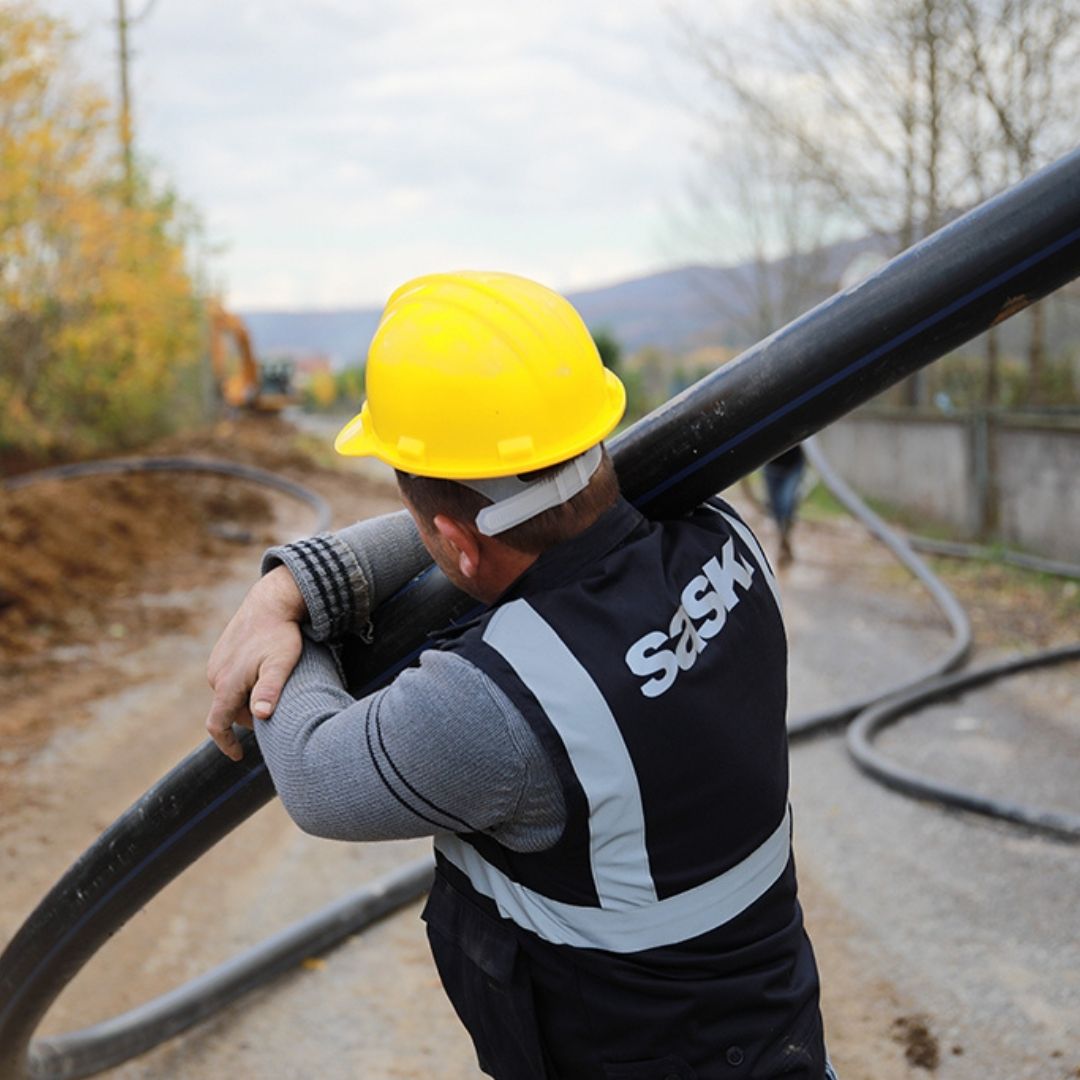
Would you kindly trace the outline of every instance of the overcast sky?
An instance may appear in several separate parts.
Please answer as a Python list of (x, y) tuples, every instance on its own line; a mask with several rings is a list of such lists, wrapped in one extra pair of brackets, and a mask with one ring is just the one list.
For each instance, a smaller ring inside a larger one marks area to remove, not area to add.
[[(156, 0), (131, 29), (137, 143), (201, 212), (218, 253), (210, 264), (231, 305), (244, 308), (379, 305), (401, 280), (436, 269), (481, 267), (514, 270), (566, 290), (607, 283), (686, 261), (671, 221), (678, 215), (699, 129), (691, 104), (700, 94), (699, 78), (680, 54), (664, 0), (177, 0)], [(115, 0), (38, 0), (85, 34), (84, 68), (116, 87)], [(129, 17), (138, 18), (149, 0), (128, 0)], [(703, 0), (678, 0), (681, 9), (705, 6)]]

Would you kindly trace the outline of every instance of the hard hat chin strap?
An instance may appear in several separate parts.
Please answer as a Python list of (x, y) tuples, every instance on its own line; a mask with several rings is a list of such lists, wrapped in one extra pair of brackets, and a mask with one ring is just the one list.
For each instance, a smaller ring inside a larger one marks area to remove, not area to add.
[(549, 509), (568, 501), (587, 486), (601, 463), (603, 453), (601, 443), (572, 459), (556, 472), (531, 482), (512, 477), (475, 480), (463, 480), (457, 481), (492, 500), (492, 505), (481, 509), (476, 518), (476, 526), (483, 535), (494, 536), (513, 528)]

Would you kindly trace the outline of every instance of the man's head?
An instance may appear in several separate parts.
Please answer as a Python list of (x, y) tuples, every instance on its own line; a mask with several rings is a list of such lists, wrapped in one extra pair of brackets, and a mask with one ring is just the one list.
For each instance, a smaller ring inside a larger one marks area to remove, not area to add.
[[(339, 435), (334, 445), (342, 454), (374, 456), (396, 468), (403, 496), (439, 566), (453, 561), (459, 575), (471, 562), (472, 550), (489, 568), (518, 573), (542, 551), (583, 530), (613, 502), (618, 489), (601, 441), (617, 425), (625, 407), (625, 392), (617, 377), (603, 366), (590, 333), (566, 299), (527, 279), (507, 274), (464, 272), (421, 277), (392, 294), (371, 344), (366, 370), (367, 398), (360, 413)], [(453, 539), (439, 521), (456, 525)]]
[[(619, 492), (615, 469), (607, 452), (598, 447), (602, 455), (595, 472), (580, 491), (503, 532), (490, 535), (480, 526), (484, 512), (495, 505), (491, 498), (461, 482), (397, 473), (399, 490), (433, 558), (456, 585), (487, 603), (494, 599), (543, 552), (582, 533), (616, 502)], [(558, 465), (526, 478), (526, 483), (540, 480), (563, 467)]]

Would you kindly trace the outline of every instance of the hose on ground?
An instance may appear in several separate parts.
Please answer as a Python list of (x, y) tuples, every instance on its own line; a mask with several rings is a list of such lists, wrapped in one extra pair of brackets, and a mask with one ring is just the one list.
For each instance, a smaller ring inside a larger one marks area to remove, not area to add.
[[(789, 721), (789, 736), (794, 739), (855, 718), (846, 731), (847, 751), (860, 769), (892, 789), (917, 798), (1011, 822), (1069, 842), (1080, 839), (1080, 815), (1027, 805), (965, 789), (895, 763), (873, 746), (873, 739), (885, 728), (930, 703), (950, 697), (1001, 678), (1080, 658), (1080, 643), (1011, 657), (977, 669), (947, 675), (963, 662), (971, 647), (970, 621), (956, 599), (936, 575), (911, 550), (911, 545), (874, 512), (835, 472), (815, 439), (808, 439), (804, 445), (808, 459), (829, 491), (920, 580), (946, 615), (953, 632), (953, 646), (930, 672), (864, 701)], [(984, 550), (956, 544), (947, 554), (966, 557), (979, 556)], [(1045, 572), (1046, 561), (1030, 557), (1031, 568)], [(1049, 564), (1064, 568), (1069, 564)]]
[(1080, 659), (1080, 642), (1054, 649), (1011, 657), (990, 665), (944, 677), (895, 697), (863, 712), (849, 727), (846, 737), (848, 751), (858, 766), (869, 775), (901, 793), (983, 815), (1006, 820), (1061, 839), (1072, 841), (1080, 840), (1080, 814), (1035, 807), (965, 789), (900, 765), (889, 759), (874, 747), (872, 740), (881, 730), (930, 703), (959, 694), (997, 679), (1042, 667)]
[(977, 559), (989, 561), (999, 561), (1035, 572), (1072, 579), (1080, 579), (1080, 565), (1058, 560), (1052, 560), (1009, 549), (999, 551), (990, 547), (912, 535), (907, 538), (913, 548), (934, 555), (964, 559)]
[(267, 939), (216, 968), (125, 1013), (76, 1032), (33, 1041), (30, 1048), (28, 1074), (34, 1080), (75, 1080), (123, 1063), (215, 1015), (245, 993), (300, 964), (305, 959), (325, 951), (384, 916), (426, 894), (434, 875), (434, 861), (425, 857), (398, 868)]
[(971, 652), (972, 632), (967, 614), (951, 592), (912, 549), (909, 544), (863, 501), (833, 469), (815, 438), (809, 438), (803, 444), (807, 459), (827, 488), (923, 585), (948, 622), (951, 635), (951, 644), (944, 654), (918, 673), (893, 686), (825, 710), (791, 719), (788, 726), (790, 738), (799, 738), (841, 725), (878, 701), (906, 691), (960, 666)]
[(267, 470), (235, 462), (181, 456), (117, 458), (75, 463), (47, 468), (5, 479), (0, 484), (5, 490), (12, 491), (50, 480), (63, 480), (99, 475), (168, 472), (190, 472), (214, 474), (245, 480), (277, 491), (304, 502), (316, 512), (316, 522), (313, 531), (320, 532), (328, 529), (332, 518), (331, 509), (325, 499), (307, 487)]

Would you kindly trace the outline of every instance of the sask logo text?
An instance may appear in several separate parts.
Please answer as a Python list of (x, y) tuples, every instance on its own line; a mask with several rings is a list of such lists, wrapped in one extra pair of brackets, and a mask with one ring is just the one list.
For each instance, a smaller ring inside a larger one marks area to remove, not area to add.
[(645, 634), (628, 649), (624, 660), (632, 673), (642, 677), (652, 676), (639, 687), (644, 695), (651, 698), (661, 695), (673, 685), (680, 672), (691, 668), (712, 639), (723, 629), (728, 614), (740, 600), (735, 586), (748, 590), (754, 575), (753, 567), (745, 563), (735, 554), (733, 541), (729, 539), (724, 545), (718, 558), (714, 556), (703, 565), (701, 573), (690, 580), (681, 593), (679, 606), (675, 611), (666, 630), (658, 629)]

